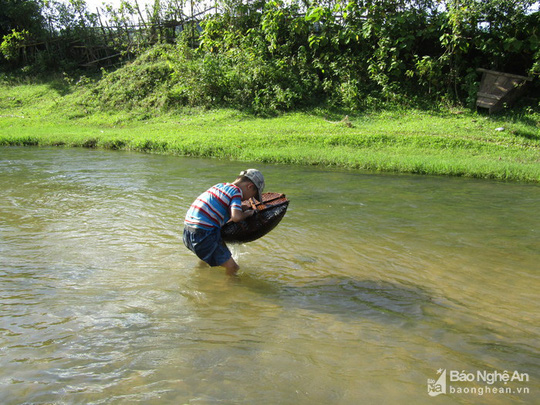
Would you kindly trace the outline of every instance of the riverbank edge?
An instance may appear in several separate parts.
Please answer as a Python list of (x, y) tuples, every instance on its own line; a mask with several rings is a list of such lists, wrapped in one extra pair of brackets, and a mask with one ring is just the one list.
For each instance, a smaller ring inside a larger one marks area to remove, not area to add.
[(69, 97), (52, 94), (49, 88), (33, 87), (18, 89), (10, 87), (5, 95), (0, 97), (0, 146), (44, 146), (97, 148), (199, 157), (208, 157), (256, 163), (266, 163), (329, 166), (364, 171), (453, 176), (533, 183), (540, 183), (540, 139), (537, 116), (526, 120), (513, 120), (480, 116), (476, 114), (409, 110), (372, 112), (342, 117), (323, 111), (293, 112), (270, 118), (259, 118), (234, 110), (187, 110), (164, 114), (141, 111), (86, 111), (84, 107), (70, 101)]
[[(134, 128), (117, 129), (79, 128), (76, 133), (70, 128), (55, 127), (45, 134), (42, 126), (26, 126), (22, 128), (12, 127), (10, 132), (0, 134), (0, 145), (7, 146), (72, 147), (80, 147), (197, 157), (204, 157), (260, 163), (327, 166), (347, 169), (377, 172), (451, 176), (532, 183), (540, 183), (540, 163), (528, 161), (511, 161), (514, 159), (494, 156), (479, 152), (465, 153), (460, 149), (432, 149), (424, 147), (411, 147), (407, 145), (399, 147), (385, 146), (357, 147), (346, 144), (347, 138), (343, 137), (344, 144), (339, 144), (340, 137), (334, 137), (332, 141), (318, 139), (308, 140), (290, 136), (288, 140), (289, 145), (285, 145), (282, 138), (273, 140), (267, 135), (249, 135), (238, 133), (233, 136), (223, 136), (211, 131), (200, 137), (187, 134), (175, 136), (165, 135), (161, 137), (149, 136), (134, 132)], [(375, 136), (364, 138), (366, 144), (376, 143)]]

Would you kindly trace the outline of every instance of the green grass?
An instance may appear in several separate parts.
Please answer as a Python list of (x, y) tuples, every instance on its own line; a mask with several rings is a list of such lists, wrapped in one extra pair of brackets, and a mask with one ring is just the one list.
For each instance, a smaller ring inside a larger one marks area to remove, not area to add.
[[(493, 118), (471, 113), (421, 111), (417, 110), (369, 112), (348, 115), (351, 126), (341, 121), (342, 117), (319, 109), (285, 114), (274, 118), (259, 118), (233, 110), (202, 111), (194, 109), (168, 113), (151, 112), (144, 110), (105, 112), (90, 108), (84, 101), (85, 89), (53, 82), (45, 84), (0, 86), (0, 145), (24, 145), (86, 147), (134, 150), (144, 152), (222, 158), (242, 161), (312, 165), (324, 165), (376, 171), (446, 175), (532, 182), (540, 182), (540, 121), (538, 113), (525, 114), (519, 117)], [(505, 131), (497, 131), (502, 126)]]

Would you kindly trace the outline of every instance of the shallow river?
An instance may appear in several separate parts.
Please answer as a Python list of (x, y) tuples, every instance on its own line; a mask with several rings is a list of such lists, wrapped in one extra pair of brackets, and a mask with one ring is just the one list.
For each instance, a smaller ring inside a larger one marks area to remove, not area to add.
[[(108, 151), (69, 149), (2, 148), (0, 156), (0, 404), (40, 403), (249, 404), (478, 404), (534, 403), (540, 388), (539, 346), (540, 190), (539, 186), (438, 177), (385, 175), (302, 167), (263, 165)], [(198, 194), (219, 181), (230, 181), (246, 166), (260, 167), (266, 177), (267, 191), (285, 192), (292, 202), (286, 216), (277, 228), (259, 241), (231, 247), (242, 269), (238, 278), (227, 278), (222, 269), (203, 267), (181, 242), (182, 221), (189, 205)]]

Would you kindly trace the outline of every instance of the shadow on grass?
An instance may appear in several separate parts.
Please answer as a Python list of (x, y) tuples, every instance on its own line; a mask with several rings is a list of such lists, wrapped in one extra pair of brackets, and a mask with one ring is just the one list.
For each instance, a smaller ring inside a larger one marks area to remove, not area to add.
[(63, 97), (73, 93), (74, 89), (73, 90), (73, 85), (71, 85), (64, 80), (60, 79), (56, 79), (48, 82), (47, 85), (48, 86), (50, 90), (54, 91), (59, 95)]
[(540, 133), (537, 131), (533, 133), (532, 131), (526, 131), (518, 130), (513, 132), (514, 135), (519, 137), (531, 140), (538, 141), (540, 140)]

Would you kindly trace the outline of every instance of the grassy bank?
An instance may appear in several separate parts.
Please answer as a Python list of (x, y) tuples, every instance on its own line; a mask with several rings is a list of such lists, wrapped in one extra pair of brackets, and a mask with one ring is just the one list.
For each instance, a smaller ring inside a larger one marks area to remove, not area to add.
[(0, 87), (0, 146), (14, 145), (65, 146), (122, 149), (146, 152), (223, 158), (237, 160), (295, 164), (326, 165), (377, 171), (447, 175), (534, 182), (540, 182), (540, 121), (538, 113), (523, 114), (518, 117), (493, 118), (464, 112), (452, 111), (440, 112), (413, 110), (398, 110), (352, 114), (347, 118), (321, 110), (291, 113), (272, 118), (258, 118), (232, 110), (203, 111), (199, 110), (186, 110), (163, 114), (135, 111), (107, 112), (89, 109), (81, 100), (85, 92), (52, 82), (38, 85), (5, 85)]

